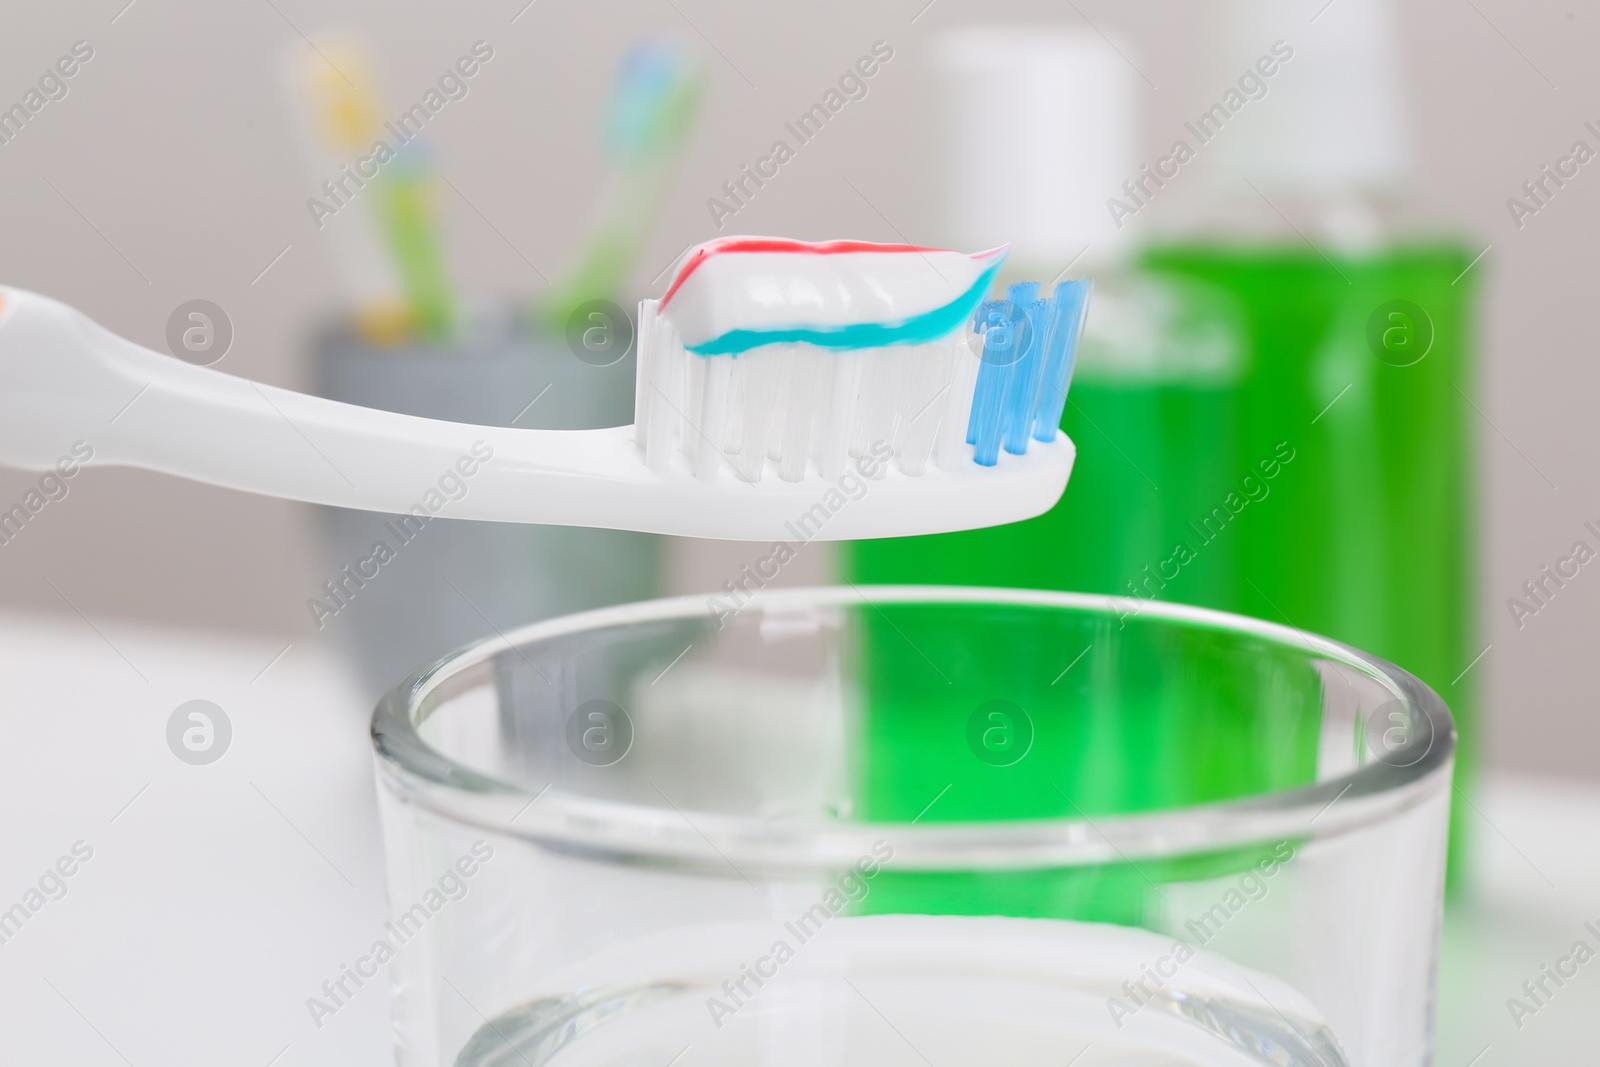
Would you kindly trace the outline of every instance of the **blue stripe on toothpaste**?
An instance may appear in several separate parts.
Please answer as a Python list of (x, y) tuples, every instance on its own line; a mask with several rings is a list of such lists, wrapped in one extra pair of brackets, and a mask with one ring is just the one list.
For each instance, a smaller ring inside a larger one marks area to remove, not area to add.
[(836, 350), (851, 350), (926, 343), (945, 336), (963, 325), (987, 292), (1001, 264), (997, 262), (984, 271), (967, 291), (955, 300), (938, 308), (900, 321), (887, 323), (862, 323), (832, 326), (795, 326), (764, 329), (734, 329), (702, 343), (686, 346), (688, 350), (702, 356), (737, 355), (768, 344), (804, 342)]

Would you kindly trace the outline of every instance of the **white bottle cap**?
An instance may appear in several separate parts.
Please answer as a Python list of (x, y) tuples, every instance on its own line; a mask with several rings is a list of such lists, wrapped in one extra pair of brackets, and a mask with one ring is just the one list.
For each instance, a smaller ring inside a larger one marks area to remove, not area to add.
[(1010, 242), (1014, 264), (1059, 270), (1078, 256), (1075, 273), (1087, 262), (1103, 262), (1122, 244), (1128, 230), (1118, 233), (1105, 202), (1133, 172), (1136, 73), (1110, 43), (1094, 31), (1066, 31), (1029, 27), (970, 26), (949, 31), (940, 37), (933, 52), (939, 76), (945, 159), (945, 211), (953, 245), (976, 250)]
[(1201, 153), (1214, 153), (1215, 176), (1221, 181), (1235, 184), (1245, 177), (1269, 196), (1273, 190), (1325, 194), (1380, 191), (1403, 183), (1409, 164), (1394, 16), (1389, 0), (1298, 0), (1235, 0), (1214, 94), (1220, 99), (1260, 57), (1271, 55), (1275, 43), (1294, 52), (1266, 82), (1267, 97), (1249, 102)]

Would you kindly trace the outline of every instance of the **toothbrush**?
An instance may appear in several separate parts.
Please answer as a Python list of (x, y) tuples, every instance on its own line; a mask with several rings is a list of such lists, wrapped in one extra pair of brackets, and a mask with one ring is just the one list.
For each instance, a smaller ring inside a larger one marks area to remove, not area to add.
[(297, 80), (310, 108), (296, 109), (316, 177), (325, 181), (318, 200), (321, 209), (347, 218), (318, 218), (319, 229), (326, 229), (356, 301), (358, 330), (373, 343), (398, 343), (414, 330), (434, 340), (448, 336), (455, 323), (455, 302), (444, 265), (436, 220), (439, 183), (432, 155), (420, 135), (390, 150), (376, 175), (352, 176), (351, 162), (371, 153), (376, 143), (388, 144), (392, 134), (382, 126), (382, 106), (373, 86), (377, 80), (364, 48), (352, 41), (328, 41), (314, 57), (296, 50)]
[(547, 331), (560, 334), (579, 305), (594, 298), (614, 298), (652, 229), (670, 187), (670, 178), (693, 129), (700, 103), (704, 74), (698, 54), (671, 34), (645, 38), (624, 58), (604, 121), (603, 142), (618, 171), (603, 202), (600, 219), (574, 269), (556, 285), (553, 295), (534, 313)]
[(438, 234), (437, 207), (441, 189), (430, 148), (419, 139), (402, 146), (380, 176), (374, 192), (376, 213), (404, 285), (407, 303), (418, 332), (430, 340), (448, 339), (455, 327), (456, 307)]
[[(296, 47), (286, 59), (286, 85), (294, 94), (288, 111), (304, 148), (308, 174), (315, 183), (342, 178), (342, 167), (366, 153), (381, 136), (381, 116), (374, 95), (355, 86), (372, 86), (374, 77), (366, 62), (365, 50), (351, 43), (328, 40), (321, 45), (328, 61)], [(384, 249), (374, 212), (358, 204), (353, 210), (338, 209), (343, 218), (317, 220), (321, 235), (327, 240), (345, 288), (356, 309), (355, 320), (358, 331), (373, 343), (394, 343), (410, 333), (409, 311), (400, 296), (400, 282), (392, 259)], [(317, 189), (318, 202), (333, 203), (326, 190)]]
[[(215, 485), (306, 502), (393, 513), (621, 529), (697, 537), (785, 542), (899, 536), (966, 529), (1027, 519), (1052, 507), (1065, 487), (1076, 451), (1065, 435), (1007, 452), (987, 467), (966, 440), (980, 360), (964, 339), (1005, 252), (977, 254), (846, 242), (811, 245), (767, 239), (732, 239), (698, 247), (688, 256), (663, 299), (641, 305), (638, 425), (581, 431), (546, 431), (449, 423), (349, 405), (252, 382), (161, 355), (118, 337), (66, 305), (24, 290), (0, 287), (0, 463), (42, 472), (78, 441), (91, 445), (98, 463), (155, 470)], [(1001, 394), (1015, 398), (1018, 362), (995, 362)], [(1006, 325), (986, 319), (981, 337), (998, 345)], [(1042, 388), (1030, 403), (1037, 415), (1054, 401)], [(507, 419), (525, 398), (507, 397)]]

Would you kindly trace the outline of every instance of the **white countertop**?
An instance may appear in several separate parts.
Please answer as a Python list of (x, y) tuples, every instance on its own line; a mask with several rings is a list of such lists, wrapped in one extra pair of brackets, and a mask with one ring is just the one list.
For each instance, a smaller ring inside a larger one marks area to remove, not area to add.
[(1561, 989), (1546, 980), (1553, 994), (1535, 1015), (1520, 1017), (1520, 1029), (1507, 1006), (1508, 997), (1526, 998), (1520, 985), (1541, 978), (1540, 967), (1567, 955), (1580, 938), (1600, 953), (1600, 938), (1583, 928), (1587, 921), (1600, 928), (1600, 787), (1572, 782), (1548, 782), (1502, 775), (1492, 777), (1469, 799), (1473, 878), (1465, 900), (1447, 911), (1441, 966), (1437, 1067), (1543, 1067), (1600, 1063), (1600, 957), (1582, 965)]
[[(67, 895), (46, 905), (0, 948), (0, 1064), (267, 1066), (389, 1067), (386, 985), (371, 982), (318, 1031), (304, 1003), (324, 981), (379, 936), (385, 904), (365, 701), (328, 647), (295, 648), (261, 673), (284, 646), (254, 639), (157, 630), (113, 620), (0, 615), (0, 910), (8, 908), (79, 839), (94, 852), (67, 882)], [(200, 697), (225, 710), (234, 734), (224, 758), (208, 766), (185, 765), (166, 746), (166, 721), (179, 704)]]
[[(318, 1030), (305, 1001), (380, 934), (384, 909), (381, 857), (367, 735), (369, 704), (328, 647), (289, 647), (266, 640), (156, 629), (127, 622), (0, 613), (0, 911), (12, 907), (79, 840), (94, 853), (0, 950), (0, 1063), (216, 1067), (389, 1067), (387, 987), (372, 981)], [(1553, 786), (1502, 776), (1476, 795), (1476, 891), (1447, 920), (1440, 1012), (1439, 1067), (1494, 1067), (1594, 1061), (1600, 1027), (1600, 960), (1590, 963), (1518, 1031), (1504, 1001), (1584, 936), (1584, 920), (1600, 921), (1600, 787)], [(166, 721), (180, 703), (199, 698), (221, 706), (234, 732), (226, 756), (207, 767), (184, 764), (166, 746)]]

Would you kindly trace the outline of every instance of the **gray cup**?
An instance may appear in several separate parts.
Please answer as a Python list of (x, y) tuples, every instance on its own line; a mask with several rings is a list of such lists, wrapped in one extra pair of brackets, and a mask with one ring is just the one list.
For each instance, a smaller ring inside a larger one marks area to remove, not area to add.
[[(364, 681), (379, 692), (418, 662), (528, 622), (600, 606), (656, 596), (663, 538), (608, 530), (467, 521), (447, 518), (448, 508), (402, 544), (394, 515), (325, 507), (323, 529), (328, 575), (369, 556), (379, 540), (393, 547), (393, 556), (321, 625), (346, 638)], [(340, 328), (320, 333), (314, 347), (316, 388), (322, 396), (349, 403), (442, 420), (539, 429), (585, 429), (627, 424), (633, 420), (634, 353), (606, 366), (574, 354), (564, 339), (534, 335), (523, 327), (525, 316), (508, 311), (473, 322), (459, 342), (446, 346), (422, 343), (377, 347)], [(420, 485), (439, 472), (417, 472)]]

